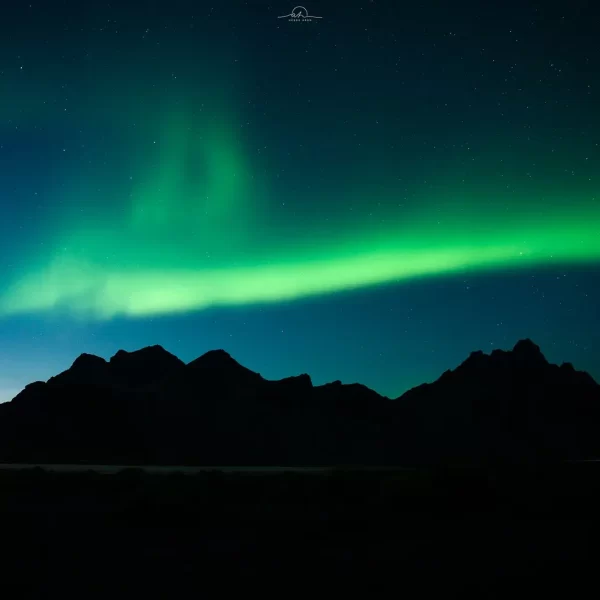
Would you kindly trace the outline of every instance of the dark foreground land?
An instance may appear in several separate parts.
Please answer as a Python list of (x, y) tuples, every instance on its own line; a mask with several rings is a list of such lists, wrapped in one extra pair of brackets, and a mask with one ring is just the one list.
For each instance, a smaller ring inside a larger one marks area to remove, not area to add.
[(547, 468), (449, 469), (406, 471), (341, 471), (309, 473), (226, 473), (218, 472), (154, 474), (132, 469), (116, 474), (50, 472), (38, 468), (19, 471), (0, 471), (1, 577), (4, 598), (151, 598), (218, 597), (242, 585), (245, 596), (274, 591), (282, 598), (303, 591), (319, 597), (325, 593), (399, 597), (498, 598), (526, 594), (531, 597), (560, 594), (570, 598), (596, 596), (600, 546), (600, 463), (561, 465)]

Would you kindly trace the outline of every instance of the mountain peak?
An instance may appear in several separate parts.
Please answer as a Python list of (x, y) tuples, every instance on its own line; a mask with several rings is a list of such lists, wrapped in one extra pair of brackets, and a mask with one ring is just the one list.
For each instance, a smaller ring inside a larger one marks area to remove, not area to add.
[(301, 390), (310, 389), (313, 387), (311, 376), (305, 373), (295, 376), (288, 377), (274, 382), (272, 382), (279, 386), (283, 386), (294, 387)]
[(120, 350), (110, 359), (109, 364), (113, 374), (126, 383), (135, 385), (151, 383), (160, 379), (184, 366), (182, 361), (159, 345), (154, 345), (131, 352)]
[(235, 366), (242, 366), (234, 359), (233, 359), (229, 353), (222, 349), (216, 349), (207, 352), (188, 364), (191, 366), (213, 369), (214, 368), (219, 368)]
[(86, 353), (82, 353), (72, 364), (71, 369), (78, 368), (91, 368), (100, 366), (102, 367), (107, 365), (106, 360), (98, 356)]
[(480, 350), (470, 352), (469, 356), (459, 365), (456, 370), (461, 371), (468, 369), (469, 370), (477, 368), (478, 369), (487, 366), (490, 356)]
[(245, 376), (254, 379), (263, 379), (259, 374), (245, 367), (236, 361), (229, 353), (222, 349), (215, 349), (207, 352), (196, 359), (188, 363), (187, 367), (193, 371), (197, 371), (219, 373), (228, 373)]
[(73, 362), (70, 368), (57, 375), (50, 378), (47, 383), (56, 384), (71, 384), (100, 383), (106, 381), (109, 376), (108, 371), (108, 364), (103, 358), (87, 353), (83, 353)]
[(518, 341), (515, 345), (512, 351), (514, 356), (521, 362), (525, 362), (528, 364), (548, 364), (538, 345), (534, 343), (531, 339), (526, 338)]
[(142, 357), (146, 359), (153, 357), (155, 359), (161, 357), (167, 358), (168, 361), (174, 358), (179, 361), (175, 356), (166, 350), (160, 345), (153, 345), (131, 352), (121, 349), (110, 359), (110, 362), (122, 360), (128, 358), (135, 358)]
[(117, 352), (110, 360), (110, 365), (118, 364), (139, 362), (154, 363), (168, 363), (172, 365), (178, 364), (183, 365), (182, 361), (159, 345), (153, 345), (131, 352), (126, 351), (122, 349)]

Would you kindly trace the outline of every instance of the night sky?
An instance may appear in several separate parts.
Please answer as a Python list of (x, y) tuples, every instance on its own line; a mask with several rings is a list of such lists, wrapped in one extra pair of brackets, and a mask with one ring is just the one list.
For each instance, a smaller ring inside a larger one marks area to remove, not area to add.
[(187, 362), (210, 349), (223, 348), (243, 364), (270, 379), (310, 372), (316, 385), (333, 380), (360, 382), (391, 398), (456, 366), (473, 350), (510, 349), (519, 338), (531, 337), (552, 362), (568, 361), (600, 380), (600, 19), (591, 2), (511, 1), (306, 1), (310, 18), (289, 19), (295, 3), (230, 0), (84, 2), (80, 0), (6, 2), (0, 21), (0, 401), (10, 400), (25, 384), (64, 371), (82, 351), (104, 356), (158, 343)]

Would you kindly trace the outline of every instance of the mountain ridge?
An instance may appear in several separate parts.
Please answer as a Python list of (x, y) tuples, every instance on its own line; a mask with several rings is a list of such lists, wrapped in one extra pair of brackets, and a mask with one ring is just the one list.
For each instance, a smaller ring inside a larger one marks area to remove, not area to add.
[(32, 382), (11, 401), (0, 406), (0, 462), (65, 462), (92, 461), (107, 464), (292, 464), (424, 464), (554, 460), (600, 456), (600, 444), (595, 433), (600, 424), (600, 386), (585, 372), (575, 370), (571, 364), (551, 365), (533, 340), (519, 340), (511, 350), (477, 351), (430, 383), (421, 384), (392, 400), (359, 383), (343, 384), (340, 380), (315, 387), (308, 373), (270, 381), (240, 364), (223, 349), (208, 351), (187, 364), (157, 344), (131, 352), (120, 350), (108, 360), (84, 352), (67, 369), (45, 382)]

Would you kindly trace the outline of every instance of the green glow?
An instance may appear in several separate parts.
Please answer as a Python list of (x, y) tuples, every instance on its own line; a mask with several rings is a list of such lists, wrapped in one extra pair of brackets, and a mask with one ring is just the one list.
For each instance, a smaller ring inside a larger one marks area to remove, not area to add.
[[(0, 296), (0, 314), (63, 310), (87, 318), (108, 319), (119, 315), (142, 316), (179, 313), (215, 306), (285, 301), (428, 276), (472, 270), (488, 270), (564, 262), (573, 263), (600, 260), (600, 208), (575, 198), (539, 209), (540, 202), (512, 204), (509, 212), (499, 200), (453, 197), (424, 199), (422, 211), (412, 209), (406, 220), (361, 226), (347, 222), (336, 230), (336, 237), (315, 236), (320, 224), (314, 218), (296, 217), (306, 230), (295, 235), (283, 235), (268, 218), (268, 184), (254, 172), (238, 130), (221, 124), (233, 122), (231, 118), (218, 121), (187, 118), (184, 113), (173, 113), (152, 148), (153, 156), (140, 158), (128, 197), (115, 200), (121, 209), (120, 218), (88, 219), (72, 215), (60, 221), (55, 245), (48, 261), (36, 256), (26, 273)], [(401, 193), (390, 185), (390, 200)]]
[[(421, 249), (420, 236), (415, 234), (399, 245), (394, 238), (373, 240), (382, 248), (371, 252), (364, 240), (356, 240), (354, 248), (344, 248), (345, 256), (336, 256), (340, 248), (318, 256), (296, 257), (282, 253), (272, 264), (252, 264), (251, 259), (244, 267), (212, 269), (205, 265), (196, 269), (146, 265), (136, 268), (117, 268), (58, 256), (44, 272), (29, 275), (12, 288), (2, 301), (2, 311), (8, 313), (45, 310), (62, 307), (89, 316), (108, 318), (118, 315), (140, 316), (188, 311), (216, 305), (236, 305), (257, 302), (273, 302), (403, 280), (413, 277), (455, 272), (467, 268), (485, 269), (563, 261), (582, 261), (600, 258), (600, 244), (593, 219), (583, 219), (575, 224), (566, 222), (546, 229), (507, 232), (493, 239), (476, 241), (470, 246), (462, 245), (448, 234), (442, 235), (434, 248)], [(530, 241), (520, 241), (527, 236)]]

